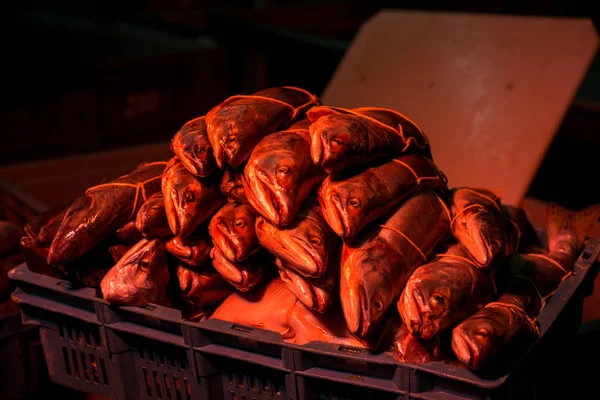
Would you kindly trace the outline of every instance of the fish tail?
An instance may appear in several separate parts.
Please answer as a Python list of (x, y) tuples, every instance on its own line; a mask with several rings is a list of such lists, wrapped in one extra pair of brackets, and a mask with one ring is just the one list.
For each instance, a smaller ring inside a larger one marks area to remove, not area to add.
[(548, 243), (553, 243), (555, 238), (557, 238), (561, 235), (567, 234), (576, 240), (575, 248), (580, 248), (591, 230), (600, 217), (600, 204), (590, 206), (582, 210), (577, 212), (569, 210), (554, 203), (550, 203), (547, 208), (545, 216), (546, 220), (546, 226), (548, 238)]

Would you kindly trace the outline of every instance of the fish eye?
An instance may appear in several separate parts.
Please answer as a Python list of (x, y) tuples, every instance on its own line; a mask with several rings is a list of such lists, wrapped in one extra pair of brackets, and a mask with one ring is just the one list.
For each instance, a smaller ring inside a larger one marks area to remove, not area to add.
[(290, 169), (288, 166), (280, 166), (277, 170), (277, 172), (283, 174), (287, 173)]
[(146, 270), (149, 268), (149, 262), (146, 260), (144, 259), (139, 261), (138, 265), (141, 269)]
[(231, 138), (230, 136), (227, 140), (228, 143), (232, 143), (237, 142), (237, 137), (233, 136)]
[(498, 239), (494, 239), (492, 242), (492, 247), (496, 248), (500, 248), (502, 246), (500, 241)]
[(485, 338), (485, 337), (489, 336), (490, 332), (486, 329), (485, 328), (481, 328), (477, 330), (475, 334), (477, 336)]
[(443, 306), (445, 302), (445, 301), (444, 297), (439, 294), (433, 294), (432, 296), (432, 300), (436, 302), (438, 304)]
[(313, 237), (309, 237), (309, 242), (314, 245), (319, 245), (323, 242), (318, 237), (312, 236)]
[(150, 206), (150, 210), (155, 211), (160, 209), (162, 207), (157, 205), (156, 205), (151, 207)]
[(207, 147), (203, 146), (196, 145), (194, 149), (195, 153), (197, 154), (201, 154), (205, 153)]
[(245, 226), (246, 225), (246, 221), (243, 219), (236, 219), (234, 223), (236, 227), (238, 227), (240, 228)]
[(383, 304), (380, 299), (374, 299), (373, 302), (373, 309), (374, 307), (375, 311), (380, 312), (384, 309)]
[(339, 137), (333, 137), (331, 140), (331, 142), (336, 144), (339, 145), (343, 145), (344, 143), (344, 141)]
[(353, 197), (348, 200), (348, 205), (352, 207), (356, 207), (360, 206), (361, 203), (359, 199)]
[(193, 193), (188, 191), (188, 192), (185, 193), (184, 198), (185, 203), (190, 203), (194, 201), (195, 199), (195, 197)]

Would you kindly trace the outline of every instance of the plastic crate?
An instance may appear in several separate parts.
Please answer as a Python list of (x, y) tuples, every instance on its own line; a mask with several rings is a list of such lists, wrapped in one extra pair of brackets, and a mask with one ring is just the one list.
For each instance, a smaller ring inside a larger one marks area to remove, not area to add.
[(552, 379), (568, 369), (569, 343), (573, 341), (580, 323), (583, 297), (589, 294), (596, 270), (594, 262), (600, 253), (600, 241), (589, 239), (575, 265), (574, 275), (565, 280), (539, 316), (542, 334), (505, 372), (490, 378), (483, 378), (465, 369), (441, 363), (418, 365), (397, 362), (388, 354), (372, 354), (366, 350), (321, 343), (298, 346), (284, 343), (277, 333), (216, 320), (194, 323), (184, 320), (178, 310), (152, 305), (145, 307), (115, 307), (97, 297), (93, 289), (71, 287), (69, 283), (33, 273), (23, 264), (9, 272), (18, 287), (12, 297), (20, 303), (24, 323), (38, 325), (51, 379), (69, 387), (118, 399), (213, 399), (252, 400), (275, 399), (486, 399), (500, 396), (514, 398), (549, 398), (538, 385), (541, 376), (553, 395), (560, 389), (546, 383), (565, 381)]
[(36, 391), (45, 378), (44, 361), (38, 331), (29, 327), (24, 327), (21, 321), (21, 316), (19, 311), (8, 315), (0, 315), (0, 399), (25, 399)]

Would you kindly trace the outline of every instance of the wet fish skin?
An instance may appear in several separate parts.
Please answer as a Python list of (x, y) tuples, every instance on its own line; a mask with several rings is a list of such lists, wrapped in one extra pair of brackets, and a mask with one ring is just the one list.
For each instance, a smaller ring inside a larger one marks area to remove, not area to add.
[(469, 259), (460, 245), (454, 244), (449, 247), (445, 253), (435, 258), (430, 262), (417, 268), (409, 278), (397, 304), (398, 311), (411, 334), (427, 341), (437, 336), (483, 307), (495, 298), (495, 284), (490, 272), (479, 267)]
[[(374, 225), (350, 243), (344, 243), (342, 254), (340, 292), (342, 307), (349, 331), (360, 338), (366, 338), (380, 323), (391, 305), (397, 300), (409, 277), (416, 268), (423, 264), (437, 247), (445, 243), (450, 233), (450, 214), (443, 200), (433, 190), (425, 189), (414, 194), (402, 203), (386, 217), (381, 226)], [(421, 217), (415, 219), (415, 214)]]
[(139, 243), (132, 247), (106, 275), (100, 285), (103, 298), (114, 304), (137, 306), (143, 306), (149, 303), (158, 304), (164, 296), (170, 278), (165, 255), (164, 244), (156, 239), (152, 240), (142, 239)]
[(120, 227), (129, 221), (142, 203), (141, 189), (142, 181), (145, 195), (150, 196), (160, 190), (160, 177), (165, 167), (165, 163), (143, 163), (136, 170), (115, 180), (94, 188), (74, 201), (69, 207), (51, 244), (48, 256), (48, 263), (55, 265), (67, 264), (74, 261), (93, 248)]
[(210, 253), (213, 267), (220, 273), (222, 277), (239, 291), (246, 292), (252, 291), (256, 287), (265, 282), (270, 278), (270, 268), (273, 263), (272, 257), (265, 252), (259, 252), (247, 260), (242, 262), (231, 262), (214, 246)]
[(212, 218), (209, 225), (208, 230), (214, 245), (230, 262), (241, 262), (246, 260), (257, 251), (259, 250), (259, 244), (255, 229), (256, 212), (253, 207), (245, 203), (239, 203), (229, 202), (219, 209)]
[(320, 278), (308, 278), (299, 274), (294, 270), (288, 267), (279, 259), (274, 260), (279, 271), (279, 275), (281, 279), (296, 296), (301, 303), (306, 307), (311, 310), (322, 314), (327, 312), (335, 305), (337, 305), (337, 296), (339, 292), (339, 275), (340, 271), (339, 264), (339, 256), (330, 258), (330, 265), (328, 265), (326, 275)]
[(253, 150), (244, 169), (242, 180), (245, 196), (256, 211), (276, 226), (284, 227), (293, 223), (304, 201), (318, 186), (326, 176), (324, 172), (314, 165), (310, 157), (310, 137), (308, 129), (309, 121), (305, 119), (296, 123), (286, 130), (273, 133), (262, 139)]
[(247, 203), (248, 201), (246, 197), (242, 181), (243, 171), (245, 165), (240, 167), (241, 171), (235, 170), (228, 166), (223, 172), (222, 180), (220, 185), (220, 189), (230, 202), (233, 201), (240, 203)]
[(487, 268), (493, 265), (495, 261), (500, 261), (507, 254), (507, 239), (501, 207), (501, 199), (489, 189), (462, 187), (453, 189), (450, 202), (453, 215), (452, 234), (467, 252), (472, 260), (482, 267)]
[(497, 301), (488, 304), (483, 308), (457, 325), (452, 332), (452, 347), (457, 358), (471, 370), (479, 370), (489, 364), (492, 359), (499, 361), (498, 359), (534, 339), (540, 332), (535, 320), (543, 306), (543, 299), (553, 294), (569, 271), (572, 271), (580, 250), (589, 232), (600, 216), (600, 205), (591, 206), (578, 212), (570, 211), (550, 202), (546, 211), (546, 229), (548, 236), (548, 252), (542, 249), (539, 253), (515, 254), (509, 257), (501, 270), (503, 275), (499, 287), (501, 294)]
[(327, 222), (340, 238), (346, 241), (352, 240), (360, 231), (372, 221), (383, 216), (409, 195), (414, 192), (424, 187), (436, 188), (443, 194), (447, 189), (445, 176), (429, 158), (416, 154), (409, 154), (394, 159), (373, 165), (356, 173), (329, 175), (318, 189), (318, 199), (322, 207)]
[(212, 147), (209, 140), (206, 126), (205, 115), (188, 121), (174, 136), (170, 144), (171, 151), (177, 156), (188, 171), (195, 176), (205, 178), (211, 175), (217, 168), (216, 160), (215, 160)]
[(121, 227), (116, 230), (115, 233), (116, 238), (120, 243), (132, 246), (140, 241), (143, 237), (142, 233), (138, 229), (135, 224), (135, 220), (131, 220)]
[(165, 243), (165, 247), (167, 252), (189, 266), (195, 268), (203, 267), (210, 259), (210, 253), (212, 246), (210, 242), (210, 239), (201, 234), (196, 234), (186, 238), (174, 237)]
[(289, 87), (273, 87), (255, 93), (249, 96), (233, 96), (211, 109), (206, 116), (207, 131), (217, 164), (222, 170), (228, 165), (236, 169), (245, 162), (256, 145), (262, 138), (271, 133), (284, 128), (302, 116), (309, 107), (319, 104), (317, 97), (301, 89)]
[(35, 240), (38, 245), (43, 246), (49, 246), (54, 238), (64, 216), (70, 205), (70, 204), (64, 206), (52, 208), (38, 215), (27, 223), (24, 227), (24, 233), (29, 237)]
[(329, 263), (329, 253), (335, 253), (341, 246), (341, 242), (326, 222), (321, 208), (317, 200), (313, 197), (308, 197), (304, 203), (294, 223), (284, 228), (279, 228), (260, 215), (256, 220), (256, 232), (260, 245), (276, 257), (280, 259), (290, 268), (294, 270), (299, 274), (306, 277), (319, 278), (325, 276)]
[(112, 257), (115, 264), (118, 263), (121, 258), (130, 250), (132, 246), (127, 245), (123, 244), (117, 244), (112, 246), (108, 249)]
[(198, 226), (213, 215), (226, 200), (215, 182), (211, 180), (198, 179), (187, 170), (178, 158), (174, 156), (168, 164), (162, 177), (162, 190), (164, 194), (164, 205), (170, 229), (174, 235), (184, 238), (192, 234)]
[(213, 269), (204, 270), (200, 272), (185, 265), (179, 265), (177, 269), (177, 275), (181, 292), (181, 297), (184, 303), (191, 307), (195, 308), (199, 307), (203, 308), (212, 306), (220, 302), (233, 292), (233, 287), (223, 279), (223, 277)]
[(395, 332), (389, 349), (393, 356), (400, 361), (415, 364), (421, 364), (444, 360), (442, 353), (440, 339), (427, 341), (412, 335), (405, 323), (401, 321), (395, 322)]
[(151, 196), (140, 208), (136, 216), (135, 225), (138, 231), (145, 237), (149, 239), (158, 238), (167, 238), (173, 235), (169, 226), (166, 213), (163, 193), (160, 191)]
[(432, 158), (428, 139), (421, 129), (412, 121), (405, 116), (393, 110), (370, 107), (347, 109), (337, 107), (317, 106), (312, 108), (306, 113), (310, 121), (311, 147), (311, 156), (314, 163), (329, 173), (338, 173), (353, 167), (375, 161), (397, 156), (404, 152), (419, 152), (427, 157)]

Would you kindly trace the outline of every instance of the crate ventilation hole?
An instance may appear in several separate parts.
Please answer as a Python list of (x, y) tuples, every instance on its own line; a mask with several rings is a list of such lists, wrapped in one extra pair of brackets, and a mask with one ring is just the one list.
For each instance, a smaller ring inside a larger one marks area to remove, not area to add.
[(103, 356), (97, 356), (92, 352), (102, 348), (101, 342), (97, 336), (90, 332), (84, 332), (83, 330), (68, 327), (60, 324), (58, 327), (59, 336), (70, 344), (61, 347), (67, 375), (90, 382), (103, 385), (108, 386), (109, 382), (105, 362)]
[[(260, 393), (265, 393), (275, 397), (281, 397), (281, 390), (274, 390), (278, 385), (275, 384), (267, 379), (263, 379), (247, 374), (227, 373), (228, 382), (233, 386), (251, 391), (256, 391)], [(256, 397), (248, 397), (247, 395), (243, 394), (238, 395), (235, 391), (231, 390), (231, 400), (256, 400)]]

